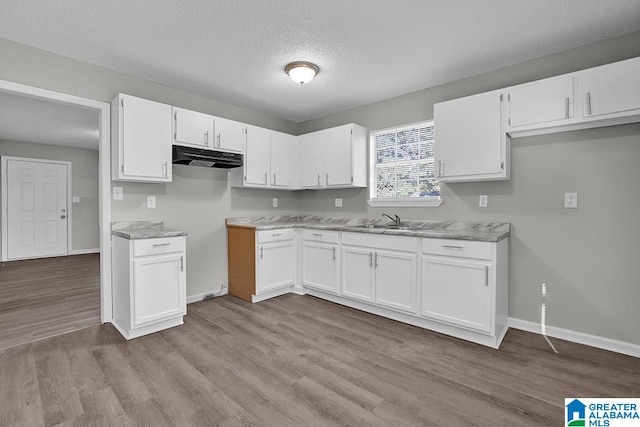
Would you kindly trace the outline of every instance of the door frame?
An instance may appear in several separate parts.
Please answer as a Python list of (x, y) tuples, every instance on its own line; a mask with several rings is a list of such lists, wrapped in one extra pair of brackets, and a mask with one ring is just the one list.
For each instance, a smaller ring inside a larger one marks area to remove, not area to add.
[(100, 288), (101, 310), (101, 323), (111, 322), (113, 314), (112, 307), (111, 234), (111, 208), (110, 193), (111, 179), (110, 156), (110, 103), (16, 83), (0, 79), (0, 92), (50, 101), (93, 110), (98, 113), (99, 140), (99, 216), (100, 238)]
[[(64, 165), (67, 166), (66, 181), (67, 185), (67, 206), (66, 210), (67, 218), (67, 250), (65, 255), (69, 255), (72, 250), (72, 162), (66, 161), (53, 160), (7, 156), (0, 156), (0, 172), (5, 179), (2, 180), (1, 193), (1, 201), (2, 215), (1, 226), (2, 231), (1, 246), (2, 246), (1, 257), (1, 261), (13, 261), (8, 259), (8, 219), (6, 214), (8, 211), (8, 161), (18, 161), (34, 163), (43, 163)], [(35, 257), (19, 258), (22, 259), (44, 258), (49, 256), (39, 256)]]

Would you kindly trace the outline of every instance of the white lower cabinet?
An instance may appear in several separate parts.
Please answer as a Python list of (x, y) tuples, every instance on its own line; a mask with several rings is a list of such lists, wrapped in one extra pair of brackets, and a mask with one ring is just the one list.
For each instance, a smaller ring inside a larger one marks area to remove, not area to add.
[(369, 302), (374, 302), (375, 283), (374, 266), (373, 262), (374, 250), (369, 248), (353, 247), (343, 245), (342, 252), (342, 262), (343, 266), (342, 273), (342, 295), (364, 301)]
[(358, 233), (343, 233), (342, 240), (342, 295), (396, 310), (412, 313), (416, 313), (417, 265), (417, 251), (418, 239), (410, 237), (372, 235)]
[(489, 285), (490, 266), (485, 263), (474, 261), (422, 256), (422, 298), (421, 315), (437, 320), (492, 334), (493, 325), (491, 321), (492, 305), (491, 297), (494, 287)]
[(291, 286), (295, 283), (295, 270), (296, 256), (294, 234), (294, 230), (276, 230), (260, 231), (257, 234), (256, 275), (255, 296)]
[(375, 255), (376, 303), (391, 308), (412, 313), (416, 313), (417, 301), (417, 297), (416, 293), (417, 285), (417, 257), (415, 253), (398, 252), (378, 249)]
[(499, 343), (506, 332), (508, 308), (507, 293), (507, 239), (496, 242), (484, 242), (444, 239), (422, 239), (421, 316), (448, 325), (456, 326), (491, 336)]
[(403, 322), (496, 348), (500, 345), (507, 329), (507, 271), (508, 239), (497, 242), (485, 242), (326, 230), (303, 229), (299, 232), (293, 229), (259, 230), (229, 226), (229, 290), (231, 294), (252, 302), (256, 302), (290, 292), (304, 293)]
[(114, 324), (125, 338), (130, 339), (182, 324), (186, 309), (186, 272), (185, 237), (156, 238), (152, 239), (130, 240), (114, 236), (112, 240), (113, 248), (113, 300)]
[(302, 284), (304, 287), (311, 288), (335, 294), (339, 293), (339, 276), (340, 269), (339, 256), (339, 232), (334, 231), (302, 230)]

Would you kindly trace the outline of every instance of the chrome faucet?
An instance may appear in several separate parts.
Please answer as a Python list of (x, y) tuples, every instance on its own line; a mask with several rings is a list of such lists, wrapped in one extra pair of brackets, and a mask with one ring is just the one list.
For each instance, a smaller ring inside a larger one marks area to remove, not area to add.
[(394, 214), (395, 218), (385, 213), (383, 213), (382, 216), (386, 217), (393, 221), (395, 224), (395, 226), (400, 226), (401, 224), (401, 220), (399, 216)]

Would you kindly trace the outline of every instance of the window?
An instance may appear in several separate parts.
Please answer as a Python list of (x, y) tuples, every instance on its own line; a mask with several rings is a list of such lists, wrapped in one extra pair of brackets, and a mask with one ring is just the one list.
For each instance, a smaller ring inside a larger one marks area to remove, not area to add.
[(372, 132), (370, 138), (370, 197), (369, 204), (373, 206), (439, 206), (442, 202), (440, 198), (440, 185), (435, 176), (434, 153), (434, 126), (433, 121), (429, 121), (406, 126)]

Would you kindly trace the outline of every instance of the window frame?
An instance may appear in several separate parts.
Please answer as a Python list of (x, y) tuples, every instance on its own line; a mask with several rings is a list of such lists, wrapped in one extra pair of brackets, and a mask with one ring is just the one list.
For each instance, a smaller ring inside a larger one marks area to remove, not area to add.
[(440, 196), (405, 197), (385, 198), (381, 198), (375, 197), (377, 185), (376, 178), (376, 155), (375, 136), (381, 133), (393, 131), (398, 132), (409, 128), (433, 125), (434, 121), (432, 119), (375, 130), (370, 132), (369, 137), (369, 170), (368, 205), (374, 207), (439, 207), (444, 201), (442, 197), (442, 186)]

